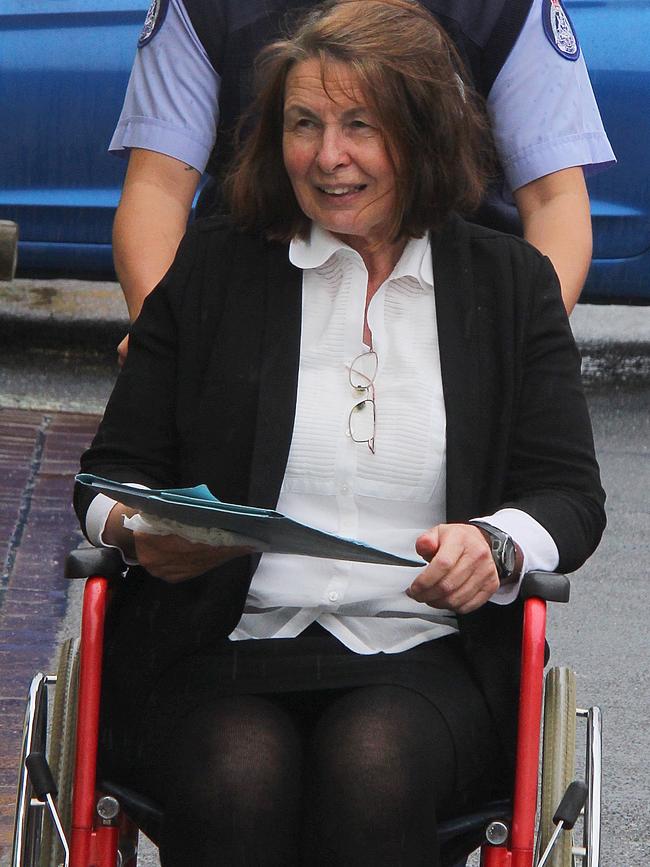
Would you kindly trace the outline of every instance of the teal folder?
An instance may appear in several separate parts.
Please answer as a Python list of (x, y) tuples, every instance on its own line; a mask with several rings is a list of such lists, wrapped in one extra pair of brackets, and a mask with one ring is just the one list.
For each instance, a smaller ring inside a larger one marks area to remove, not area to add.
[(352, 539), (346, 538), (311, 527), (276, 511), (222, 502), (213, 495), (206, 485), (177, 489), (143, 489), (84, 473), (76, 476), (76, 481), (110, 497), (145, 514), (170, 519), (189, 526), (227, 530), (261, 541), (273, 552), (391, 565), (423, 567), (427, 564), (423, 560), (405, 558)]

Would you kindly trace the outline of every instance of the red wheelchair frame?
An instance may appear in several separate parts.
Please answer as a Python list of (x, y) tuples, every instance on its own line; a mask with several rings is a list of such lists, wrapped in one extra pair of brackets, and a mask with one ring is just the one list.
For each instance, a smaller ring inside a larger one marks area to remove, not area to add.
[[(546, 608), (548, 601), (568, 602), (570, 584), (565, 576), (546, 573), (529, 573), (522, 584), (524, 603), (520, 695), (515, 783), (511, 811), (503, 804), (487, 805), (483, 811), (440, 825), (441, 843), (446, 845), (448, 867), (460, 867), (468, 853), (480, 845), (482, 867), (531, 867), (535, 864), (553, 863), (536, 854), (536, 822), (538, 807), (538, 773), (540, 761), (540, 726), (542, 717), (545, 656)], [(66, 566), (67, 578), (87, 577), (83, 603), (76, 739), (69, 845), (69, 867), (135, 867), (137, 826), (119, 809), (111, 792), (121, 793), (118, 787), (108, 787), (110, 810), (97, 806), (103, 796), (106, 805), (107, 786), (99, 790), (96, 778), (104, 624), (112, 577), (123, 567), (115, 551), (83, 549), (71, 555)], [(587, 769), (590, 779), (583, 823), (583, 846), (577, 852), (587, 867), (597, 867), (599, 860), (600, 750), (600, 713), (598, 708), (577, 712), (588, 718)], [(30, 809), (35, 807), (34, 790), (38, 800), (54, 804), (51, 796), (21, 768), (12, 867), (24, 867), (41, 862), (33, 859), (40, 833), (28, 830)], [(579, 803), (571, 816), (561, 815), (565, 828), (571, 828), (585, 798), (578, 795)], [(23, 761), (30, 767), (29, 754), (33, 752), (30, 731), (26, 731)], [(37, 675), (31, 692), (37, 692), (56, 679)], [(34, 727), (34, 707), (28, 708), (26, 730)], [(129, 842), (117, 861), (120, 838)], [(121, 806), (129, 813), (128, 792)], [(465, 848), (457, 843), (459, 838), (465, 838)]]

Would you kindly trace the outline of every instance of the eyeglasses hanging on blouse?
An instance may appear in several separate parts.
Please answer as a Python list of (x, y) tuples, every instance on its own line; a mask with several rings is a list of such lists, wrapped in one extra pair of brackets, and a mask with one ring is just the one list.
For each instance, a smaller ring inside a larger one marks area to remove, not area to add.
[(348, 432), (353, 441), (357, 443), (367, 443), (369, 449), (374, 455), (375, 449), (376, 415), (374, 381), (376, 377), (378, 366), (378, 358), (376, 352), (371, 349), (355, 358), (349, 366), (349, 383), (358, 393), (365, 393), (366, 397), (354, 406), (350, 411), (348, 423)]

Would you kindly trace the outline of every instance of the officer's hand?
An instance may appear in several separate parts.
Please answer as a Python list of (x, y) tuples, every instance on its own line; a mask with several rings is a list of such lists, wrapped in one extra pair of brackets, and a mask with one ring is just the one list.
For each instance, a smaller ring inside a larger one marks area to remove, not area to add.
[(117, 347), (118, 359), (118, 363), (120, 367), (124, 364), (128, 353), (128, 349), (129, 335), (127, 334), (120, 342)]
[(486, 603), (499, 587), (499, 580), (489, 544), (477, 527), (464, 524), (441, 524), (422, 534), (416, 541), (416, 552), (430, 563), (417, 577), (406, 592), (412, 598), (436, 608), (452, 610), (465, 615)]

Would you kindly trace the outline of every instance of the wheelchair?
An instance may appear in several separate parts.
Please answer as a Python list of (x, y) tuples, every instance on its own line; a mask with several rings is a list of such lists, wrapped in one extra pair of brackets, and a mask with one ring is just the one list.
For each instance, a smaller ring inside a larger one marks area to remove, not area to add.
[[(69, 639), (62, 647), (57, 676), (37, 673), (31, 681), (25, 715), (11, 866), (23, 867), (136, 867), (139, 830), (156, 843), (162, 823), (161, 807), (141, 795), (106, 780), (96, 779), (104, 619), (112, 582), (121, 576), (123, 565), (117, 550), (84, 548), (73, 552), (66, 561), (66, 578), (86, 578), (80, 639)], [(438, 827), (443, 867), (464, 867), (468, 855), (480, 849), (480, 867), (598, 867), (600, 859), (600, 828), (602, 725), (600, 708), (576, 709), (575, 674), (567, 668), (551, 668), (544, 679), (547, 602), (568, 602), (570, 589), (567, 576), (532, 571), (523, 578), (520, 594), (524, 600), (521, 676), (515, 782), (512, 800), (488, 803), (473, 813), (442, 822)], [(577, 720), (587, 747), (581, 779), (575, 778)], [(52, 710), (48, 712), (48, 693), (54, 692)]]

